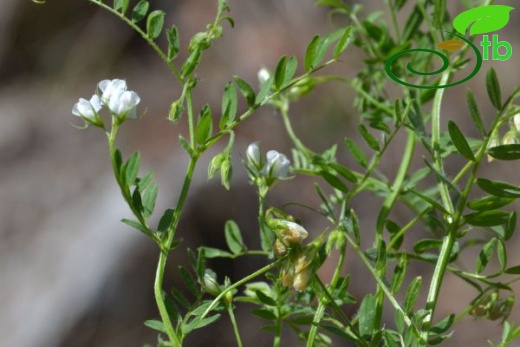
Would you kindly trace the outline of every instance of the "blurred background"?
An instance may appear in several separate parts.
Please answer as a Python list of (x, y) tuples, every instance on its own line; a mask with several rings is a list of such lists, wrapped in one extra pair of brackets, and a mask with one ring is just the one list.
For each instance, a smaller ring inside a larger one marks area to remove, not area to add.
[[(123, 78), (141, 97), (140, 111), (147, 111), (142, 120), (125, 123), (117, 141), (125, 156), (138, 149), (143, 155), (143, 169), (155, 171), (160, 190), (157, 212), (176, 203), (188, 158), (178, 145), (178, 132), (186, 133), (184, 121), (176, 127), (166, 120), (171, 101), (181, 92), (166, 67), (140, 37), (118, 19), (86, 1), (50, 0), (43, 7), (26, 0), (1, 0), (0, 11), (0, 346), (33, 347), (102, 347), (139, 346), (156, 341), (156, 333), (143, 326), (143, 320), (158, 318), (152, 288), (158, 251), (152, 242), (118, 220), (129, 215), (110, 171), (105, 135), (97, 128), (79, 131), (69, 124), (81, 124), (70, 112), (79, 97), (90, 97), (101, 79)], [(289, 0), (229, 0), (236, 29), (225, 26), (224, 36), (209, 49), (199, 70), (200, 81), (195, 98), (197, 109), (207, 102), (217, 110), (225, 83), (237, 74), (256, 86), (256, 72), (264, 66), (272, 68), (282, 54), (303, 57), (307, 44), (315, 33), (326, 34), (344, 22), (339, 17), (330, 22), (325, 8), (313, 6), (313, 1)], [(223, 225), (227, 219), (236, 219), (251, 249), (257, 245), (257, 198), (240, 161), (247, 146), (251, 141), (262, 141), (263, 148), (289, 153), (290, 145), (277, 114), (265, 107), (238, 128), (234, 156), (235, 164), (232, 190), (226, 191), (217, 180), (207, 181), (207, 163), (222, 146), (218, 145), (201, 159), (178, 233), (185, 246), (195, 249), (202, 245), (225, 248)], [(316, 151), (322, 151), (350, 136), (355, 138), (358, 116), (351, 105), (355, 94), (345, 84), (333, 83), (317, 87), (316, 93), (295, 104), (291, 111), (295, 131)], [(520, 12), (515, 10), (507, 27), (500, 31), (500, 38), (512, 44), (513, 56), (507, 62), (485, 61), (480, 74), (464, 85), (450, 88), (443, 105), (443, 120), (455, 119), (469, 136), (479, 136), (471, 123), (464, 99), (465, 88), (472, 87), (488, 125), (494, 113), (485, 92), (484, 71), (492, 65), (497, 71), (505, 97), (519, 84)], [(167, 24), (177, 24), (184, 49), (191, 36), (213, 20), (217, 1), (200, 0), (150, 1), (153, 8), (167, 11)], [(471, 345), (486, 346), (486, 338), (498, 341), (502, 331), (498, 323), (465, 317), (448, 346)], [(477, 293), (455, 277), (447, 275), (437, 317), (463, 310)], [(268, 199), (275, 205), (296, 201), (317, 205), (311, 179), (298, 178), (278, 185)], [(260, 329), (266, 323), (251, 315), (252, 306), (241, 304), (238, 309), (238, 320), (245, 346), (269, 346), (272, 337)], [(214, 325), (189, 337), (185, 346), (234, 346), (230, 320), (225, 316)], [(221, 280), (227, 275), (234, 281), (266, 264), (264, 259), (244, 258), (238, 262), (216, 261), (209, 263)], [(351, 293), (358, 298), (375, 287), (353, 254), (348, 254), (347, 271), (352, 275)], [(483, 165), (482, 176), (520, 184), (518, 163), (496, 162)], [(380, 200), (365, 194), (354, 202), (364, 233), (370, 234)], [(326, 72), (353, 78), (362, 65), (362, 52), (352, 46), (343, 57), (343, 61)], [(166, 290), (178, 282), (177, 265), (187, 263), (183, 246), (171, 256), (165, 282)], [(291, 210), (315, 236), (326, 227), (323, 220), (303, 209)], [(401, 138), (390, 149), (382, 170), (392, 177), (403, 149)], [(511, 266), (520, 263), (518, 235), (508, 243)], [(431, 266), (412, 266), (408, 276), (431, 275)], [(366, 11), (387, 9), (382, 1), (363, 1)], [(283, 332), (284, 347), (296, 345), (292, 332)], [(450, 2), (450, 14), (465, 10), (459, 2)], [(333, 266), (325, 263), (319, 275), (328, 279)], [(454, 158), (446, 170), (453, 172), (462, 165)], [(407, 221), (410, 214), (394, 215), (395, 220)], [(516, 305), (511, 319), (520, 321), (520, 313)], [(340, 144), (342, 161), (352, 164)], [(392, 312), (388, 312), (388, 326), (392, 326)], [(414, 164), (417, 168), (423, 163), (419, 156)], [(348, 346), (340, 340), (333, 345)], [(355, 304), (348, 312), (355, 315)], [(515, 1), (500, 2), (514, 6)]]

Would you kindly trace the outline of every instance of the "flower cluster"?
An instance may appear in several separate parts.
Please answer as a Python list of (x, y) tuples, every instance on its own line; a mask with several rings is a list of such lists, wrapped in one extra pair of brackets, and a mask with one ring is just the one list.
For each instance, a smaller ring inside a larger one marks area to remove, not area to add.
[(140, 102), (140, 97), (133, 91), (128, 90), (126, 81), (119, 79), (112, 80), (104, 80), (98, 83), (98, 91), (88, 100), (84, 98), (80, 98), (78, 102), (73, 105), (72, 114), (81, 117), (89, 124), (101, 127), (105, 127), (103, 121), (99, 115), (100, 110), (106, 106), (114, 117), (115, 116), (119, 123), (123, 122), (126, 118), (137, 119), (136, 107)]
[(267, 151), (265, 162), (262, 158), (259, 142), (253, 142), (247, 147), (246, 154), (247, 161), (246, 166), (250, 174), (251, 179), (256, 183), (259, 184), (258, 180), (265, 179), (265, 183), (269, 186), (273, 184), (276, 179), (284, 179), (288, 177), (290, 166), (290, 162), (285, 155), (274, 150)]
[(288, 287), (292, 286), (296, 291), (302, 291), (306, 289), (312, 276), (317, 268), (315, 260), (317, 252), (322, 242), (321, 236), (306, 246), (302, 245), (302, 241), (308, 237), (308, 233), (303, 226), (288, 220), (276, 218), (272, 218), (267, 221), (269, 226), (277, 236), (273, 246), (273, 252), (276, 258), (288, 257), (282, 266), (280, 274), (281, 282), (284, 287)]

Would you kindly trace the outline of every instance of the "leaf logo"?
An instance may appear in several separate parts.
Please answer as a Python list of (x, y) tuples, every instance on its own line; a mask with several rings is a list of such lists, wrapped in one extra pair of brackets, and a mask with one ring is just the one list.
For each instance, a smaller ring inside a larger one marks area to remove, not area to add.
[(503, 5), (489, 5), (468, 10), (461, 13), (453, 20), (453, 25), (456, 30), (463, 35), (465, 35), (467, 29), (470, 28), (470, 35), (484, 34), (498, 30), (506, 26), (509, 20), (509, 12), (515, 8)]

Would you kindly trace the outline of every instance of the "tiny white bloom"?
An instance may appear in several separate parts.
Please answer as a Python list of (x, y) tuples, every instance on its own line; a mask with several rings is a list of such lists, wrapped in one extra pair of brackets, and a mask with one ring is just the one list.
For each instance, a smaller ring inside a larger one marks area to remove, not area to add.
[(73, 105), (72, 112), (74, 115), (86, 118), (92, 121), (96, 121), (96, 114), (102, 107), (100, 98), (96, 95), (93, 95), (89, 101), (81, 97), (78, 102)]
[(517, 132), (520, 133), (520, 112), (516, 114), (513, 118), (513, 122), (515, 126)]
[(127, 85), (125, 80), (119, 79), (107, 80), (102, 80), (102, 81), (97, 84), (102, 93), (101, 98), (104, 103), (108, 104), (113, 97), (119, 95), (127, 90)]
[(267, 159), (266, 171), (267, 175), (272, 177), (279, 178), (286, 178), (289, 172), (290, 162), (286, 156), (274, 150), (270, 150), (266, 155)]
[(262, 165), (259, 142), (257, 141), (258, 142), (254, 142), (249, 145), (246, 151), (246, 155), (248, 162), (252, 167), (257, 169), (261, 169)]
[(136, 107), (140, 101), (140, 97), (133, 91), (121, 91), (112, 94), (108, 104), (109, 109), (115, 114), (119, 116), (127, 114), (126, 117), (129, 118), (137, 118), (136, 113)]
[(265, 68), (263, 68), (258, 71), (258, 79), (260, 83), (261, 84), (265, 83), (271, 76), (270, 72)]

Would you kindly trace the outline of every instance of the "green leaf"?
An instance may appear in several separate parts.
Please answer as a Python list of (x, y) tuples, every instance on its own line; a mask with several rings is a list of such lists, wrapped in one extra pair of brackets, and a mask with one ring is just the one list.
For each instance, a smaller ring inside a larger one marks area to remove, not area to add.
[(414, 244), (413, 248), (415, 253), (420, 254), (421, 254), (428, 250), (433, 249), (439, 249), (442, 245), (442, 240), (438, 239), (422, 239)]
[(218, 257), (227, 258), (232, 258), (233, 256), (234, 255), (226, 251), (210, 247), (200, 247), (200, 249), (204, 249), (205, 257), (209, 259), (210, 258), (220, 258)]
[(291, 81), (296, 71), (297, 67), (297, 59), (293, 56), (292, 56), (287, 59), (286, 64), (284, 79), (280, 88), (285, 88)]
[(226, 242), (229, 248), (233, 254), (239, 254), (246, 250), (246, 248), (244, 245), (240, 230), (237, 224), (233, 220), (228, 220), (225, 225), (225, 236)]
[(447, 215), (451, 214), (446, 210), (443, 205), (433, 198), (425, 195), (413, 189), (408, 189), (407, 192), (409, 192), (415, 195), (429, 204), (441, 212)]
[(256, 309), (252, 311), (253, 314), (263, 319), (270, 320), (275, 320), (277, 317), (275, 313), (269, 310), (265, 309)]
[(304, 66), (306, 71), (309, 72), (315, 67), (314, 64), (318, 49), (321, 41), (321, 36), (317, 35), (312, 38), (306, 50), (305, 61)]
[(353, 183), (357, 183), (357, 178), (352, 171), (351, 171), (344, 166), (340, 164), (336, 163), (329, 163), (328, 166), (335, 171), (344, 178)]
[(507, 264), (507, 252), (506, 250), (504, 241), (500, 239), (497, 239), (497, 256), (499, 261), (500, 269), (501, 272), (504, 272), (506, 268)]
[(479, 178), (477, 181), (477, 185), (483, 190), (488, 193), (499, 197), (506, 198), (520, 198), (520, 186), (516, 186), (509, 184), (505, 182), (497, 181), (492, 181), (487, 179)]
[(368, 164), (368, 161), (365, 154), (357, 144), (350, 139), (349, 138), (345, 138), (345, 144), (347, 148), (353, 157), (362, 167), (367, 168)]
[(218, 314), (217, 314), (203, 319), (199, 319), (198, 317), (194, 319), (189, 323), (183, 326), (182, 327), (182, 333), (185, 335), (189, 334), (192, 331), (206, 326), (214, 322), (222, 315)]
[(124, 15), (128, 9), (130, 0), (114, 0), (114, 4), (113, 8), (117, 11)]
[(476, 264), (476, 270), (477, 274), (479, 274), (484, 270), (493, 254), (495, 247), (496, 249), (497, 240), (495, 237), (488, 242), (484, 245), (477, 259)]
[(197, 143), (201, 144), (205, 144), (211, 135), (212, 131), (212, 120), (211, 111), (207, 103), (201, 110), (199, 115), (199, 119), (195, 130)]
[(409, 263), (408, 259), (407, 254), (403, 252), (400, 257), (399, 261), (394, 270), (393, 277), (392, 275), (391, 289), (393, 293), (394, 293), (398, 292), (402, 285), (405, 278), (407, 268)]
[(200, 293), (199, 289), (196, 284), (196, 283), (192, 277), (188, 272), (183, 266), (179, 266), (179, 271), (182, 279), (184, 283), (191, 293), (197, 298)]
[(324, 180), (328, 183), (334, 188), (339, 190), (345, 193), (349, 191), (349, 190), (345, 184), (336, 176), (324, 170), (323, 170), (319, 172), (319, 173)]
[(255, 104), (258, 105), (262, 104), (268, 96), (268, 95), (271, 91), (274, 79), (272, 75), (270, 78), (263, 83), (259, 92), (256, 97)]
[(470, 35), (475, 35), (489, 33), (503, 28), (509, 22), (509, 12), (514, 9), (513, 7), (501, 5), (490, 5), (479, 7), (464, 11), (455, 17), (453, 21), (453, 25), (456, 30), (463, 35), (466, 35), (466, 30), (471, 26), (470, 31)]
[(232, 176), (232, 166), (231, 161), (228, 157), (223, 162), (221, 166), (221, 184), (229, 191), (230, 187)]
[(278, 62), (275, 69), (274, 80), (275, 87), (279, 90), (282, 86), (285, 80), (285, 79), (287, 60), (286, 56), (282, 56)]
[(132, 22), (136, 23), (142, 20), (146, 15), (148, 13), (149, 5), (148, 1), (144, 0), (140, 0), (134, 8), (132, 12)]
[(154, 320), (146, 320), (144, 323), (144, 325), (154, 330), (164, 333), (166, 333), (166, 329), (162, 321)]
[(452, 141), (458, 152), (464, 157), (469, 160), (474, 162), (476, 160), (472, 151), (467, 141), (455, 122), (449, 120), (448, 125), (449, 134)]
[(144, 227), (137, 221), (131, 220), (125, 218), (120, 221), (130, 226), (147, 235), (148, 235), (148, 232), (146, 228)]
[(171, 60), (175, 59), (178, 54), (180, 46), (178, 31), (177, 27), (174, 24), (171, 28), (166, 30), (167, 39), (168, 43), (168, 51), (167, 55), (169, 60), (171, 61)]
[(501, 97), (501, 92), (499, 82), (495, 71), (492, 67), (486, 74), (486, 86), (489, 98), (494, 107), (498, 110), (500, 110), (502, 106)]
[(435, 334), (441, 334), (445, 332), (449, 329), (450, 329), (453, 324), (455, 320), (455, 314), (451, 314), (436, 324), (431, 328), (431, 332)]
[(195, 154), (193, 150), (188, 142), (183, 136), (179, 134), (179, 141), (184, 150), (185, 150), (192, 158)]
[(367, 129), (362, 123), (358, 127), (359, 132), (367, 143), (369, 147), (373, 149), (374, 151), (379, 152), (380, 150), (379, 144), (377, 140), (375, 138)]
[(184, 64), (181, 71), (182, 77), (186, 77), (192, 74), (193, 72), (199, 64), (201, 59), (201, 51), (200, 49), (196, 49), (192, 51), (187, 59)]
[(491, 210), (487, 211), (483, 211), (469, 214), (464, 216), (467, 223), (476, 226), (495, 226), (505, 224), (508, 222), (509, 216), (508, 212), (497, 210)]
[(215, 156), (210, 162), (209, 166), (208, 167), (208, 180), (213, 178), (216, 174), (218, 172), (219, 172), (223, 162), (228, 156), (228, 154), (224, 152), (222, 152), (215, 155)]
[(122, 157), (121, 153), (119, 149), (115, 149), (114, 152), (113, 158), (115, 167), (118, 174), (121, 175), (122, 161)]
[(222, 115), (219, 124), (220, 129), (223, 130), (233, 122), (236, 116), (237, 112), (237, 107), (238, 103), (237, 100), (236, 89), (233, 83), (229, 82), (226, 86), (224, 90), (222, 101)]
[(520, 265), (516, 266), (514, 266), (507, 269), (505, 271), (506, 274), (516, 275), (520, 275)]
[(140, 165), (140, 161), (141, 157), (139, 152), (136, 152), (131, 155), (125, 166), (125, 181), (127, 185), (127, 186), (131, 186), (135, 184)]
[(494, 147), (487, 149), (487, 153), (494, 158), (500, 160), (520, 160), (520, 144), (510, 144), (508, 145), (503, 145)]
[(161, 218), (159, 222), (157, 230), (161, 232), (165, 232), (169, 227), (171, 224), (173, 220), (175, 209), (166, 209)]
[(160, 10), (155, 10), (149, 14), (147, 21), (147, 36), (154, 40), (159, 36), (161, 32), (164, 25), (165, 13), (164, 11)]
[(408, 288), (406, 293), (404, 303), (405, 301), (404, 309), (407, 314), (411, 314), (413, 311), (422, 283), (422, 278), (420, 277), (416, 277), (410, 284)]
[(341, 37), (336, 46), (333, 56), (334, 59), (338, 59), (339, 57), (342, 53), (348, 46), (350, 42), (350, 38), (351, 34), (352, 26), (347, 26), (349, 27), (346, 27)]
[(508, 219), (504, 232), (504, 240), (507, 241), (511, 238), (515, 230), (516, 230), (517, 214), (516, 212), (511, 212)]
[(255, 93), (252, 87), (246, 82), (238, 76), (234, 76), (235, 83), (236, 83), (241, 93), (245, 99), (249, 108), (253, 107), (255, 104)]
[(175, 301), (188, 310), (191, 306), (189, 302), (185, 296), (178, 290), (176, 288), (172, 288), (171, 290), (171, 294)]
[(358, 314), (359, 320), (359, 332), (361, 336), (366, 338), (371, 337), (373, 333), (375, 328), (376, 314), (376, 305), (377, 305), (375, 297), (371, 294), (366, 294), (360, 306)]
[(276, 301), (272, 298), (264, 293), (264, 292), (260, 290), (256, 290), (255, 293), (259, 300), (264, 304), (268, 306), (271, 306), (276, 307), (277, 305)]
[(489, 195), (469, 202), (468, 205), (469, 208), (475, 210), (480, 211), (497, 209), (505, 206), (511, 203), (516, 199), (512, 198), (506, 198), (498, 197), (493, 195)]
[(149, 185), (152, 181), (153, 177), (153, 173), (152, 172), (148, 172), (143, 178), (139, 178), (138, 180), (137, 187), (139, 191), (144, 191)]
[(143, 216), (148, 217), (153, 213), (155, 206), (158, 190), (158, 185), (154, 182), (150, 184), (150, 185), (145, 191), (143, 195), (142, 201), (143, 209), (144, 207)]
[(486, 137), (486, 131), (484, 127), (480, 113), (474, 96), (470, 88), (469, 90), (469, 87), (466, 91), (466, 102), (467, 102), (471, 117), (475, 125), (484, 137), (485, 135)]

